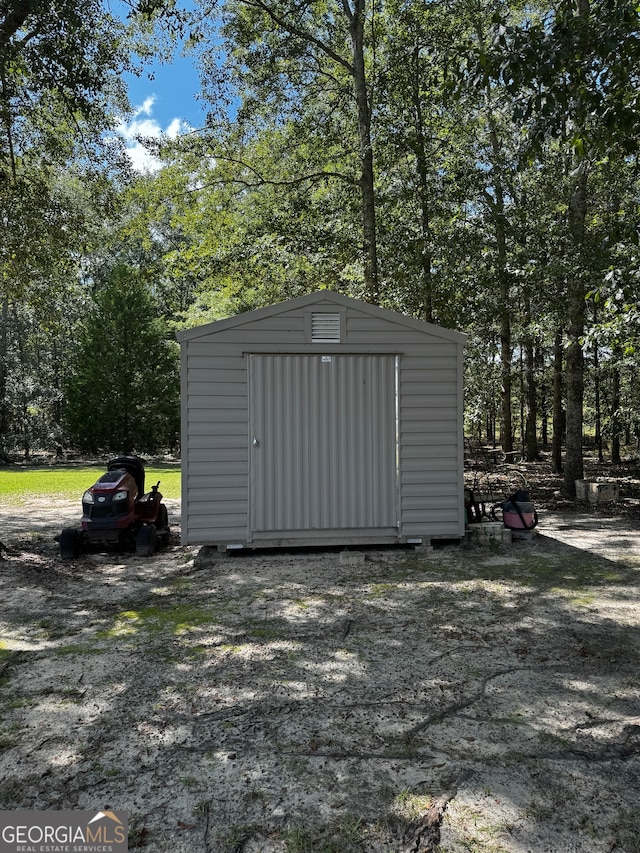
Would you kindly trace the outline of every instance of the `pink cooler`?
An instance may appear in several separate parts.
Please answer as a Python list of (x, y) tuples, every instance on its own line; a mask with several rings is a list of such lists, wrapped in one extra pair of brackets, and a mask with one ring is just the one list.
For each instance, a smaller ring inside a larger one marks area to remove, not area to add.
[(518, 502), (517, 506), (521, 513), (517, 511), (513, 503), (505, 503), (503, 511), (503, 523), (507, 528), (516, 530), (521, 529), (533, 529), (537, 524), (538, 519), (533, 504), (529, 502)]

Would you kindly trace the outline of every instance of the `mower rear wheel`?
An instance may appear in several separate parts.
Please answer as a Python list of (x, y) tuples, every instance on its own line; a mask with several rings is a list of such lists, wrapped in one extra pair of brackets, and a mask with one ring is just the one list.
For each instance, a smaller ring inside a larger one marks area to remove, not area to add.
[(158, 541), (158, 544), (162, 547), (168, 545), (170, 532), (169, 530), (168, 513), (166, 506), (163, 504), (159, 504), (158, 512), (155, 524)]
[(143, 557), (151, 556), (155, 552), (157, 545), (157, 536), (156, 527), (150, 524), (141, 526), (137, 531), (136, 540), (136, 555)]
[(62, 560), (68, 560), (77, 558), (80, 553), (80, 543), (78, 531), (74, 528), (66, 528), (62, 530), (59, 541), (60, 547), (60, 555)]

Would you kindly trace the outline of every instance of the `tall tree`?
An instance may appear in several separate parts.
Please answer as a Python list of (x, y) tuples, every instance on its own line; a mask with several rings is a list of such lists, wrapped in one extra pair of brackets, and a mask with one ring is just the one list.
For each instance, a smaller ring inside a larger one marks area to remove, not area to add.
[(179, 428), (179, 389), (177, 344), (171, 341), (166, 324), (158, 315), (149, 284), (139, 271), (120, 265), (109, 272), (96, 291), (92, 309), (78, 332), (72, 372), (67, 381), (67, 404), (65, 418), (69, 434), (78, 446), (91, 451), (120, 449), (127, 454), (135, 449), (146, 452), (175, 444)]
[[(66, 281), (72, 280), (85, 239), (84, 211), (89, 197), (102, 202), (105, 194), (104, 167), (116, 146), (103, 147), (102, 135), (111, 125), (110, 104), (126, 105), (120, 73), (127, 60), (122, 23), (105, 11), (100, 0), (89, 0), (81, 4), (66, 0), (21, 0), (17, 2), (0, 2), (0, 305), (0, 432), (6, 433), (10, 425), (8, 400), (9, 352), (15, 324), (5, 325), (19, 313), (13, 307), (18, 300), (42, 318), (46, 316), (46, 305), (53, 302)], [(79, 195), (70, 188), (80, 174), (82, 178)]]
[[(392, 0), (378, 14), (376, 99), (373, 117), (378, 195), (379, 248), (386, 300), (389, 307), (407, 311), (429, 322), (455, 323), (461, 300), (448, 282), (448, 233), (459, 212), (463, 194), (468, 188), (472, 160), (467, 145), (472, 124), (461, 105), (445, 98), (444, 60), (460, 22), (442, 3), (405, 3)], [(461, 174), (466, 185), (463, 191), (459, 185)]]
[[(343, 153), (337, 151), (336, 138), (325, 149), (321, 140), (315, 146), (313, 166), (295, 178), (296, 184), (348, 179), (349, 163), (358, 162), (355, 184), (359, 188), (364, 296), (375, 303), (380, 296), (373, 147), (371, 126), (372, 112), (371, 54), (366, 37), (367, 14), (364, 0), (334, 0), (328, 4), (310, 0), (302, 3), (284, 0), (228, 0), (216, 12), (215, 18), (206, 11), (200, 21), (200, 38), (207, 40), (203, 64), (213, 78), (220, 76), (220, 62), (224, 63), (240, 103), (235, 116), (236, 123), (245, 133), (254, 134), (270, 123), (272, 127), (303, 126), (309, 142), (331, 128), (334, 109), (351, 116), (351, 125), (343, 128), (339, 141)], [(281, 178), (280, 187), (293, 186), (291, 179)], [(222, 19), (221, 42), (217, 35), (217, 27)], [(217, 156), (221, 153), (215, 144), (211, 153)], [(278, 180), (278, 175), (271, 174), (269, 180)]]
[(583, 476), (582, 439), (583, 435), (584, 379), (583, 339), (585, 332), (585, 296), (591, 285), (587, 225), (589, 175), (595, 163), (604, 156), (617, 156), (637, 146), (640, 112), (637, 108), (640, 79), (640, 16), (636, 5), (626, 0), (563, 0), (552, 11), (515, 26), (505, 18), (498, 23), (495, 52), (481, 51), (478, 66), (484, 75), (493, 75), (515, 99), (514, 113), (530, 122), (531, 140), (535, 144), (557, 136), (566, 146), (567, 230), (569, 244), (567, 273), (566, 358), (566, 450), (563, 489), (568, 496), (575, 496), (575, 481)]

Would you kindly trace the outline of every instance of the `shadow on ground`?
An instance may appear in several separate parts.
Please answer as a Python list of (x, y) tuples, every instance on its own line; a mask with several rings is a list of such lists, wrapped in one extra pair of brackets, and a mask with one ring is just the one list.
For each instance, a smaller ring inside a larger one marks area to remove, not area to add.
[[(439, 844), (423, 850), (559, 853), (640, 850), (637, 798), (640, 770), (640, 618), (637, 605), (638, 557), (628, 545), (634, 529), (615, 531), (624, 554), (604, 543), (601, 554), (559, 540), (561, 520), (532, 542), (490, 549), (453, 547), (425, 554), (389, 551), (257, 554), (227, 558), (176, 546), (148, 562), (129, 555), (97, 555), (62, 564), (42, 530), (7, 541), (11, 549), (0, 566), (2, 609), (0, 676), (2, 777), (0, 808), (115, 808), (130, 812), (130, 849), (162, 851), (375, 853), (416, 850), (419, 821), (434, 798), (448, 801)], [(566, 537), (587, 535), (573, 524)]]

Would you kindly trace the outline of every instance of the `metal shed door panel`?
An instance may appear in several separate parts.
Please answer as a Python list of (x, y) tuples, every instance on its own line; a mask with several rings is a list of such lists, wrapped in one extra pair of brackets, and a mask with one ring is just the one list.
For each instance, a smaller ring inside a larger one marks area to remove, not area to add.
[(347, 529), (397, 528), (397, 461), (396, 356), (308, 355), (256, 355), (250, 357), (251, 532)]

